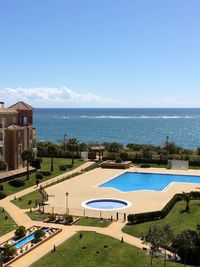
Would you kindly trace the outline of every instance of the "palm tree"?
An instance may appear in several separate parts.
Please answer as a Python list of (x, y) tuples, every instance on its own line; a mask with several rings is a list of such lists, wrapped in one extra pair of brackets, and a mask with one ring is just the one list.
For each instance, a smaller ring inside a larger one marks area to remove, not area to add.
[(78, 140), (75, 138), (70, 138), (72, 139), (68, 139), (67, 145), (67, 149), (71, 152), (72, 158), (72, 163), (70, 164), (74, 165), (74, 154), (76, 150), (77, 152), (78, 144)]
[(158, 251), (159, 247), (163, 244), (163, 229), (158, 225), (151, 225), (149, 229), (146, 236), (145, 237), (146, 242), (150, 243), (151, 249), (151, 267), (153, 266), (153, 258), (156, 251)]
[(34, 157), (33, 152), (31, 149), (26, 149), (28, 150), (24, 150), (21, 155), (22, 160), (25, 162), (26, 160), (27, 172), (27, 180), (29, 180), (29, 165), (32, 161)]
[(186, 202), (186, 206), (185, 211), (189, 211), (190, 207), (189, 208), (189, 203), (191, 199), (191, 195), (192, 194), (183, 192), (182, 195), (182, 199)]
[(50, 144), (47, 149), (48, 154), (51, 156), (51, 172), (53, 172), (54, 168), (53, 160), (55, 155), (56, 155), (57, 151), (56, 146), (54, 144)]

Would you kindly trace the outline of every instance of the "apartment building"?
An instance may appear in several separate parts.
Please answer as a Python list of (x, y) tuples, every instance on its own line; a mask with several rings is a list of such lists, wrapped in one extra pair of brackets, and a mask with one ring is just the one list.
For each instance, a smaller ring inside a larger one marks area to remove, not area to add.
[(21, 158), (21, 154), (24, 150), (28, 149), (32, 149), (36, 152), (36, 131), (32, 124), (33, 122), (33, 108), (29, 105), (21, 101), (7, 108), (4, 107), (4, 102), (0, 102), (0, 160), (5, 161), (8, 165), (8, 170), (13, 170), (18, 169), (24, 167), (24, 163)]

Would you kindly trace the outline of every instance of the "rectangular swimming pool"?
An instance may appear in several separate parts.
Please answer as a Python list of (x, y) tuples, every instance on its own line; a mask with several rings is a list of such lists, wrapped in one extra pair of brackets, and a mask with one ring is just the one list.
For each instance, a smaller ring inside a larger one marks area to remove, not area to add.
[(152, 190), (161, 191), (165, 189), (169, 184), (174, 182), (185, 183), (191, 183), (200, 184), (200, 176), (184, 175), (163, 174), (151, 173), (141, 173), (127, 172), (114, 178), (100, 185), (100, 187), (110, 187), (119, 190), (123, 192), (135, 191), (144, 190)]

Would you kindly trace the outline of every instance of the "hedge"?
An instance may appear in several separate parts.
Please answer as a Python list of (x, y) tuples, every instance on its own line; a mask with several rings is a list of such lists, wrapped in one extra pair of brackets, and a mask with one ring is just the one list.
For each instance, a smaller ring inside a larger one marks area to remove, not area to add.
[(16, 179), (9, 181), (9, 184), (12, 186), (16, 187), (20, 187), (24, 185), (26, 183), (20, 178), (16, 178)]
[(2, 199), (6, 197), (7, 195), (4, 191), (0, 191), (0, 199)]

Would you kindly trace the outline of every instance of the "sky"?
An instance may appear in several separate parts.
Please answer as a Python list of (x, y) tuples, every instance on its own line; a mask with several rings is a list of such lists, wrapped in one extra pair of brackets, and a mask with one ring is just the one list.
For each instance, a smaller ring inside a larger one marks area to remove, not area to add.
[(200, 0), (192, 0), (86, 0), (0, 0), (0, 86), (1, 99), (7, 106), (21, 99), (36, 107), (158, 107), (200, 107)]

